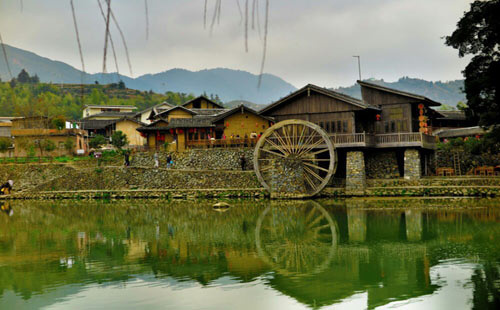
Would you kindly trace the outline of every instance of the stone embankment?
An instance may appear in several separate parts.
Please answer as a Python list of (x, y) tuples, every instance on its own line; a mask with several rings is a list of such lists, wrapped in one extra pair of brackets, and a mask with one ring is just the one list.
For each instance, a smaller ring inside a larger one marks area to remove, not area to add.
[[(133, 156), (132, 167), (117, 166), (120, 160), (106, 162), (102, 167), (92, 166), (92, 161), (68, 163), (30, 164), (0, 164), (0, 182), (10, 179), (14, 180), (14, 194), (6, 198), (31, 199), (78, 198), (186, 198), (235, 197), (260, 198), (268, 196), (257, 179), (252, 168), (252, 150), (220, 149), (222, 150), (198, 150), (174, 155), (175, 165), (173, 169), (166, 169), (166, 153), (160, 153), (160, 168), (152, 168), (152, 153), (139, 153)], [(500, 196), (500, 177), (486, 177), (426, 178), (406, 180), (402, 178), (384, 179), (384, 175), (377, 179), (367, 178), (365, 182), (358, 184), (351, 184), (351, 187), (361, 186), (358, 190), (346, 192), (346, 181), (341, 179), (333, 179), (329, 186), (322, 192), (323, 196), (331, 197), (362, 196)], [(247, 171), (240, 171), (238, 159), (243, 151), (247, 160)]]

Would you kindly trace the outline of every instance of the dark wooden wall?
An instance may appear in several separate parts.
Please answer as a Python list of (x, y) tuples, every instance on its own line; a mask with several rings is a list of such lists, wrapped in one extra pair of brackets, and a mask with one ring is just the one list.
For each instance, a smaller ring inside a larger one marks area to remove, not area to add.
[[(404, 96), (362, 86), (361, 89), (363, 100), (370, 105), (382, 108), (380, 121), (376, 121), (375, 128), (376, 133), (382, 134), (385, 133), (408, 132), (414, 132), (414, 124), (418, 119), (418, 115), (413, 112), (419, 103), (417, 99)], [(416, 131), (418, 132), (418, 127)]]
[(359, 107), (311, 90), (310, 92), (305, 92), (294, 97), (283, 103), (277, 107), (266, 112), (265, 115), (274, 117), (276, 122), (291, 119), (299, 119), (309, 121), (319, 125), (329, 132), (334, 133), (355, 133), (355, 123), (354, 112), (363, 110)]

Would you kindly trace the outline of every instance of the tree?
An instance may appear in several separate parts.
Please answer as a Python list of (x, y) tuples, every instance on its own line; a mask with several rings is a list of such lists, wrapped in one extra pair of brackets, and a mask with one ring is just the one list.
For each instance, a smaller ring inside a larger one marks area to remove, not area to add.
[(480, 126), (491, 128), (499, 133), (494, 135), (500, 140), (500, 80), (500, 35), (500, 0), (478, 1), (472, 3), (469, 11), (465, 13), (458, 23), (457, 28), (450, 36), (446, 37), (446, 44), (458, 50), (459, 56), (472, 55), (472, 59), (463, 72), (465, 77), (464, 86), (468, 106), (465, 110), (468, 117), (479, 121)]
[(52, 126), (59, 130), (61, 130), (65, 128), (66, 124), (66, 119), (63, 115), (59, 115), (59, 116), (54, 117), (51, 121)]
[(31, 77), (30, 82), (30, 83), (37, 84), (41, 81), (40, 80), (37, 74), (35, 74), (35, 75)]
[(10, 138), (4, 137), (0, 137), (0, 153), (4, 153), (8, 151), (8, 149), (12, 146), (12, 142)]
[(71, 154), (73, 152), (74, 146), (74, 142), (72, 138), (67, 138), (64, 143), (64, 147), (68, 154)]
[(89, 142), (89, 146), (92, 148), (96, 149), (107, 142), (105, 137), (101, 135), (96, 135), (96, 136), (92, 138)]
[(43, 142), (43, 148), (48, 154), (56, 149), (56, 145), (54, 141), (48, 139), (44, 139)]
[(116, 131), (112, 134), (111, 138), (111, 142), (116, 148), (120, 149), (129, 143), (127, 136), (121, 131)]
[(121, 89), (122, 90), (126, 88), (126, 85), (125, 84), (121, 79), (118, 84), (118, 89)]
[(17, 77), (17, 81), (20, 83), (30, 83), (31, 79), (29, 75), (25, 69), (22, 69), (20, 73), (19, 73)]

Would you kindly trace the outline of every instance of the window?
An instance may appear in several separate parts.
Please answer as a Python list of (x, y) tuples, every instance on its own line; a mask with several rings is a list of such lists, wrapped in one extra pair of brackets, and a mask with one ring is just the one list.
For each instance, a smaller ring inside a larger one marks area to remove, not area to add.
[(342, 123), (339, 119), (337, 122), (337, 128), (336, 126), (337, 132), (341, 133), (342, 131)]
[(326, 122), (326, 124), (325, 122), (326, 126), (325, 130), (328, 132), (330, 132), (330, 122)]
[(347, 120), (344, 120), (343, 123), (343, 132), (346, 133), (348, 132), (348, 124)]
[(390, 125), (391, 123), (391, 131), (392, 133), (396, 132), (396, 126), (395, 121), (391, 121)]
[(319, 126), (322, 128), (324, 128), (324, 123), (323, 122), (319, 122)]
[(334, 132), (335, 132), (335, 121), (331, 121), (331, 131)]
[(385, 133), (389, 133), (389, 122), (385, 121), (387, 122), (384, 122), (384, 131)]

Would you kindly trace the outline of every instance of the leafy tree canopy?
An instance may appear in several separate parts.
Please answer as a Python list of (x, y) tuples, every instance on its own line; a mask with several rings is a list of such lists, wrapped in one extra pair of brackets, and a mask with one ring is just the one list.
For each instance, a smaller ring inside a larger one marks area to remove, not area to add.
[(477, 0), (472, 3), (469, 11), (465, 13), (458, 23), (457, 28), (452, 34), (446, 38), (446, 44), (458, 49), (459, 56), (472, 55), (472, 59), (463, 72), (465, 77), (464, 88), (468, 106), (465, 110), (469, 118), (478, 119), (481, 126), (486, 127), (492, 127), (493, 132), (500, 132), (500, 34), (500, 0), (483, 1)]
[(112, 134), (111, 139), (111, 141), (112, 145), (119, 149), (121, 149), (126, 145), (129, 143), (127, 136), (121, 131), (116, 131)]
[(90, 138), (89, 145), (90, 147), (96, 149), (105, 144), (106, 144), (107, 141), (105, 137), (101, 135), (96, 135), (96, 136), (91, 139)]

